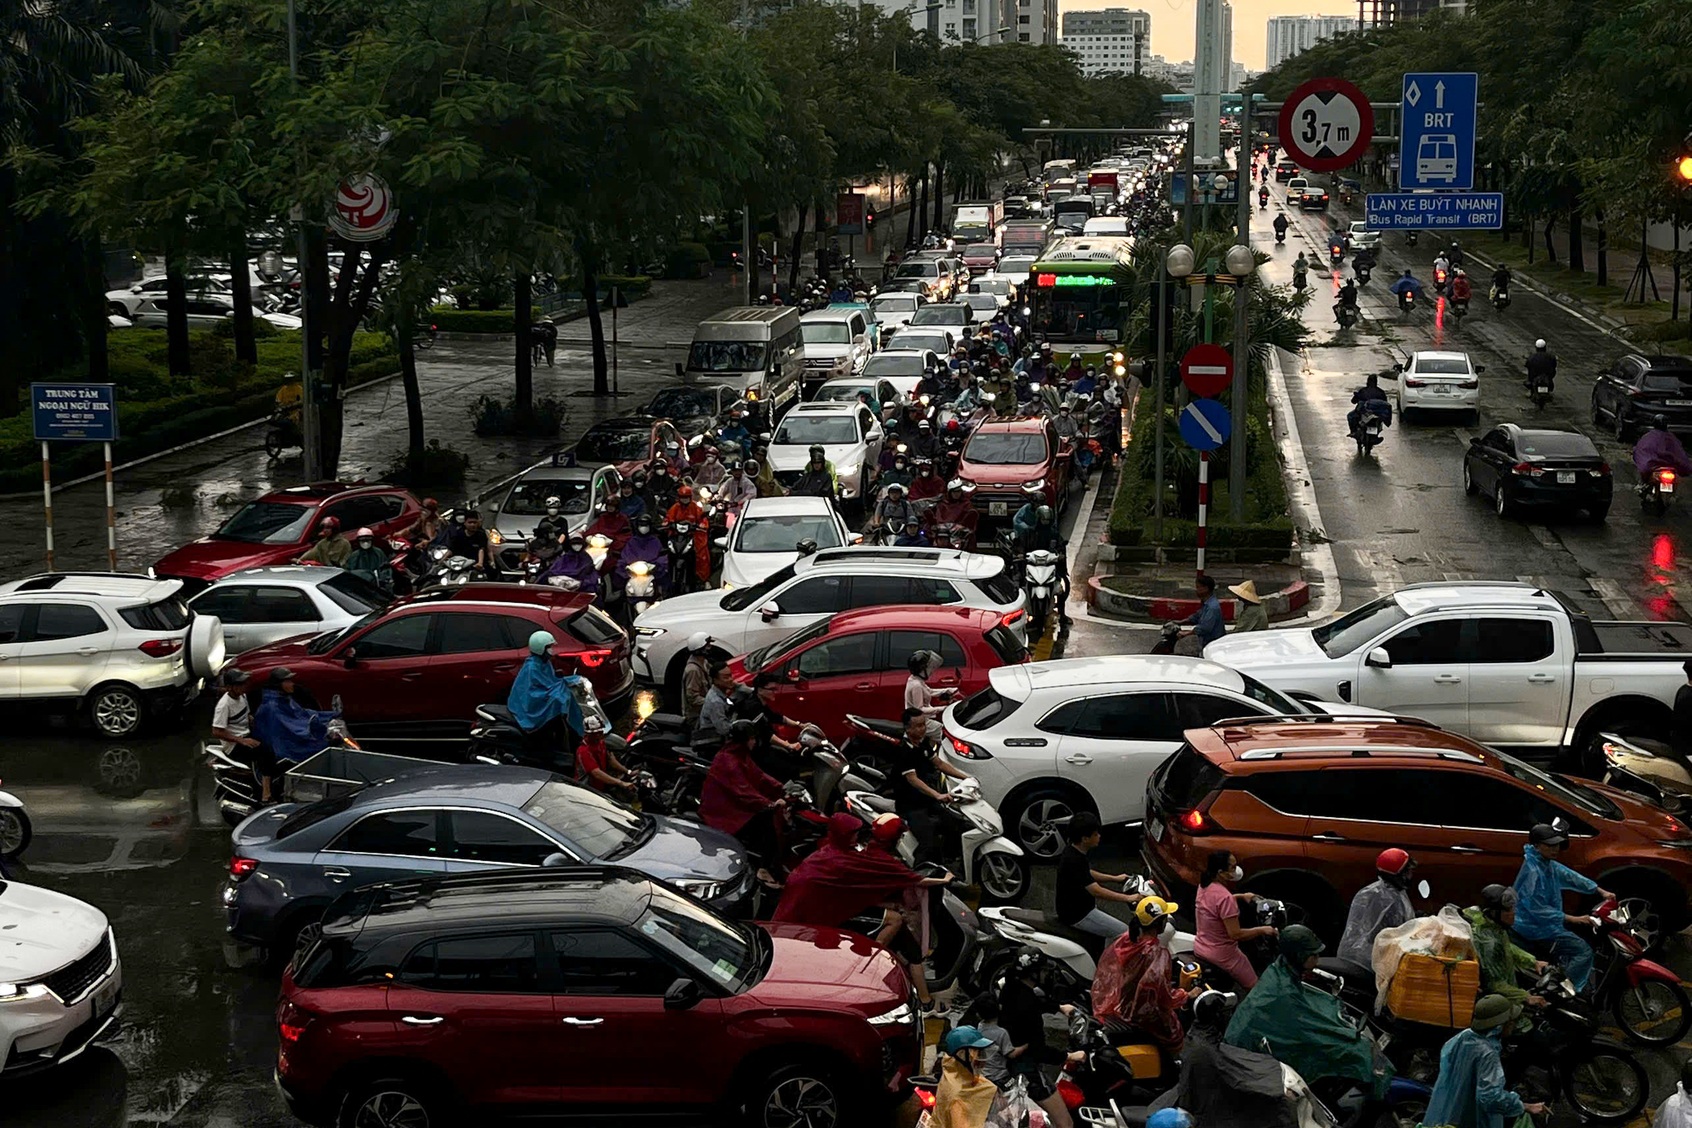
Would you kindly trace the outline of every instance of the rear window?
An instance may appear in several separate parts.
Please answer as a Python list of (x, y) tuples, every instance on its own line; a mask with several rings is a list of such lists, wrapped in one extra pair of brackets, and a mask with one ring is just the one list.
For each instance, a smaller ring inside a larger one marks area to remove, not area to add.
[(1642, 390), (1648, 391), (1676, 393), (1685, 390), (1688, 385), (1692, 385), (1692, 370), (1648, 371), (1641, 382)]
[(383, 608), (393, 602), (393, 596), (361, 577), (350, 573), (344, 572), (325, 580), (318, 589), (342, 610), (350, 614), (361, 615)]
[(277, 828), (275, 837), (279, 842), (349, 809), (360, 793), (353, 791), (343, 795), (308, 805), (288, 815)]
[(1194, 808), (1208, 795), (1219, 787), (1225, 778), (1224, 773), (1190, 745), (1184, 745), (1159, 768), (1154, 773), (1152, 779), (1155, 795), (1168, 809), (1179, 811)]
[(1597, 457), (1598, 453), (1592, 441), (1583, 435), (1572, 433), (1542, 432), (1528, 432), (1519, 436), (1516, 444), (1518, 452), (1525, 456), (1558, 457)]
[(1020, 587), (1012, 580), (1005, 569), (991, 576), (975, 579), (976, 585), (997, 605), (1009, 605), (1018, 601), (1021, 593)]
[(1018, 640), (1014, 633), (1001, 624), (985, 632), (984, 638), (1003, 663), (1009, 665), (1020, 664), (1028, 659), (1029, 652), (1026, 646)]
[(1414, 359), (1414, 371), (1419, 375), (1470, 375), (1470, 367), (1466, 358), (1447, 358), (1422, 356)]
[(566, 622), (566, 628), (572, 636), (592, 647), (610, 647), (623, 640), (623, 632), (614, 622), (596, 608), (587, 607)]
[(956, 707), (955, 718), (959, 724), (974, 730), (988, 729), (1011, 715), (1021, 703), (1001, 694), (989, 686), (967, 698)]
[(174, 631), (183, 629), (188, 625), (190, 614), (184, 603), (178, 598), (172, 597), (148, 605), (123, 609), (118, 612), (128, 625), (135, 629), (147, 631)]

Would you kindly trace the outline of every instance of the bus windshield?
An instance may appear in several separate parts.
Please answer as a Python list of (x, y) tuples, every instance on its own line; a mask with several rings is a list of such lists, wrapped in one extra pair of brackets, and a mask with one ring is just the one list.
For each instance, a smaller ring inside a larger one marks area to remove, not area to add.
[[(1114, 342), (1120, 339), (1123, 316), (1122, 303), (1123, 289), (1115, 281), (1106, 279), (1091, 285), (1039, 286), (1032, 288), (1032, 336), (1064, 341), (1097, 341)], [(1066, 276), (1059, 276), (1058, 281), (1064, 281)]]

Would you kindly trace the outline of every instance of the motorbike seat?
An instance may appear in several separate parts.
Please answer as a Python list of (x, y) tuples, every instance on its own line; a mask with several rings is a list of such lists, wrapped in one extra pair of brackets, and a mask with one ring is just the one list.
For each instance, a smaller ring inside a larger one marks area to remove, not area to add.
[(1053, 915), (1036, 910), (1013, 907), (1006, 907), (1002, 911), (1006, 919), (1018, 922), (1045, 933), (1080, 944), (1096, 960), (1107, 942), (1102, 938), (1066, 924)]
[(1376, 977), (1372, 969), (1363, 966), (1350, 960), (1337, 957), (1322, 957), (1318, 962), (1317, 968), (1341, 978), (1346, 990), (1374, 995), (1377, 989)]
[(905, 728), (902, 722), (853, 714), (847, 714), (846, 719), (850, 722), (857, 724), (875, 733), (897, 739), (903, 739)]
[(521, 726), (516, 717), (506, 705), (494, 703), (487, 703), (476, 706), (477, 715), (490, 722), (510, 726), (521, 730)]
[(866, 793), (860, 793), (865, 806), (878, 813), (891, 813), (895, 811), (895, 801), (890, 797), (878, 794)]
[(680, 714), (665, 712), (655, 712), (648, 715), (644, 720), (644, 724), (658, 729), (673, 730), (683, 730), (689, 728), (688, 724)]

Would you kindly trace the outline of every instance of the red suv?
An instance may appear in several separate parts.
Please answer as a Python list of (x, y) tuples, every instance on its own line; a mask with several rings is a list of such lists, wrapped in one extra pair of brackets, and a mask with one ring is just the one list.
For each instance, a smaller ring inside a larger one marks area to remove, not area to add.
[(422, 511), (416, 497), (400, 487), (355, 485), (327, 482), (273, 491), (243, 505), (216, 532), (170, 552), (151, 568), (155, 576), (184, 580), (184, 595), (191, 595), (219, 579), (245, 569), (293, 562), (313, 545), (320, 521), (330, 517), (338, 518), (342, 532), (349, 536), (359, 528), (368, 526), (379, 536), (392, 536), (412, 525)]
[(1374, 859), (1386, 847), (1409, 850), (1439, 903), (1473, 904), (1484, 885), (1514, 881), (1531, 826), (1560, 819), (1568, 826), (1569, 846), (1561, 861), (1623, 897), (1646, 896), (1675, 931), (1688, 922), (1686, 891), (1692, 884), (1692, 834), (1678, 819), (1619, 790), (1551, 774), (1423, 721), (1407, 718), (1337, 718), (1313, 715), (1301, 720), (1239, 721), (1185, 732), (1186, 744), (1153, 772), (1148, 783), (1142, 851), (1150, 872), (1174, 889), (1194, 887), (1211, 850), (1233, 850), (1248, 874), (1246, 888), (1302, 905), (1318, 924), (1337, 931), (1353, 895), (1375, 877)]
[(1066, 492), (1073, 451), (1067, 440), (1060, 440), (1051, 421), (1037, 415), (988, 419), (977, 426), (961, 451), (957, 472), (960, 477), (976, 487), (971, 499), (984, 517), (1008, 521), (1027, 500), (1024, 488), (1031, 485), (1042, 487), (1045, 503), (1056, 508)]
[(370, 887), (344, 895), (324, 914), (321, 936), (298, 953), (283, 979), (276, 1016), (279, 1038), (276, 1080), (293, 1113), (314, 1125), (404, 1124), (411, 1128), (475, 1124), (523, 1114), (562, 1114), (608, 1125), (644, 1115), (707, 1113), (750, 1125), (867, 1123), (915, 1070), (921, 1046), (921, 1021), (905, 974), (890, 954), (859, 935), (802, 925), (730, 923), (697, 901), (634, 871), (609, 867), (561, 867), (544, 871), (439, 878)]
[(294, 672), (300, 688), (325, 705), (337, 694), (343, 698), (344, 716), (353, 735), (369, 739), (453, 739), (467, 736), (479, 704), (505, 701), (517, 672), (528, 655), (527, 641), (535, 630), (549, 630), (557, 641), (554, 655), (559, 672), (587, 676), (609, 716), (618, 716), (632, 695), (633, 673), (627, 638), (616, 624), (592, 606), (591, 595), (551, 588), (498, 584), (468, 584), (455, 588), (438, 588), (398, 601), (338, 631), (275, 643), (243, 653), (235, 663), (261, 686), (272, 669), (285, 666)]
[(773, 707), (785, 716), (815, 721), (833, 742), (841, 743), (852, 733), (844, 718), (845, 713), (895, 720), (902, 714), (909, 659), (919, 649), (941, 654), (942, 666), (929, 683), (936, 688), (958, 688), (959, 700), (986, 687), (991, 669), (1028, 661), (1028, 650), (1006, 624), (1023, 614), (950, 607), (902, 606), (866, 608), (825, 619), (729, 663), (736, 680), (747, 684), (764, 671), (774, 671), (784, 679)]

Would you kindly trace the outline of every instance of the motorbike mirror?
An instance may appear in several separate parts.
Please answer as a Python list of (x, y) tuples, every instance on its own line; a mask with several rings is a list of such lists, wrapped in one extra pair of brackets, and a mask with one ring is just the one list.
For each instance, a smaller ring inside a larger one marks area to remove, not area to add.
[(1385, 647), (1375, 647), (1368, 652), (1364, 663), (1370, 667), (1384, 669), (1392, 669), (1392, 661), (1388, 652)]
[(689, 1009), (698, 1003), (702, 997), (702, 992), (698, 984), (693, 978), (683, 976), (674, 980), (664, 994), (664, 1009), (682, 1010)]
[(1431, 884), (1425, 879), (1419, 882), (1417, 886), (1417, 892), (1420, 898), (1427, 901), (1431, 896)]
[(1395, 373), (1400, 373), (1403, 371), (1403, 367), (1402, 363), (1394, 363), (1391, 370)]
[(768, 602), (760, 608), (759, 613), (764, 622), (770, 622), (779, 617), (781, 613), (779, 606), (773, 602)]
[(544, 858), (542, 864), (543, 868), (555, 868), (569, 865), (571, 860), (568, 856), (561, 852), (553, 852)]
[(1484, 372), (1486, 366), (1482, 365), (1475, 365), (1474, 370), (1477, 375)]

